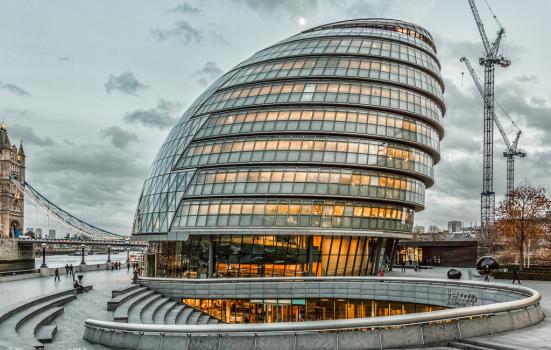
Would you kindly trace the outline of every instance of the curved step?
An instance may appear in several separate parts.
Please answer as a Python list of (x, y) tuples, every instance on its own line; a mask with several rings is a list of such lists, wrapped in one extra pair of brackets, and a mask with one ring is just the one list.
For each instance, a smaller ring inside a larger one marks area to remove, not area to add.
[(64, 295), (53, 299), (47, 300), (29, 307), (14, 314), (8, 318), (0, 325), (0, 329), (8, 329), (17, 332), (22, 325), (29, 320), (35, 316), (49, 309), (54, 307), (63, 305), (77, 298), (75, 294), (71, 294), (69, 295)]
[(188, 306), (183, 311), (177, 318), (175, 322), (177, 324), (187, 324), (187, 320), (188, 320), (190, 315), (192, 314), (194, 310), (193, 308)]
[(118, 322), (128, 322), (129, 313), (134, 307), (136, 305), (145, 299), (155, 294), (155, 292), (150, 290), (146, 290), (146, 291), (138, 293), (130, 298), (127, 299), (119, 304), (114, 313), (114, 320)]
[(144, 309), (141, 316), (142, 323), (149, 324), (153, 324), (154, 322), (154, 317), (155, 315), (163, 305), (171, 301), (169, 298), (162, 297), (149, 305), (145, 308)]
[(179, 315), (186, 309), (186, 306), (182, 304), (177, 304), (176, 306), (171, 309), (170, 310), (165, 317), (165, 324), (176, 324), (176, 320)]
[(123, 302), (141, 293), (143, 293), (147, 291), (147, 287), (140, 287), (131, 290), (119, 295), (114, 298), (113, 298), (107, 302), (107, 310), (109, 311), (113, 311)]
[(38, 346), (42, 346), (42, 344), (36, 336), (41, 326), (51, 323), (53, 320), (64, 312), (64, 308), (59, 306), (53, 307), (38, 314), (28, 320), (21, 326), (18, 332), (18, 335), (21, 341), (33, 346), (34, 347)]
[(0, 324), (8, 318), (19, 312), (32, 306), (65, 295), (76, 294), (76, 290), (72, 288), (64, 290), (60, 291), (57, 291), (41, 295), (35, 298), (27, 299), (0, 309)]
[(202, 315), (202, 314), (200, 311), (194, 310), (188, 319), (186, 324), (191, 325), (196, 325), (199, 319)]
[(153, 320), (155, 324), (164, 324), (165, 322), (165, 318), (167, 314), (171, 309), (177, 305), (177, 302), (170, 300), (170, 301), (162, 305), (157, 311), (154, 315)]
[(202, 324), (200, 325), (208, 324), (208, 321), (212, 318), (208, 315), (204, 314), (199, 317), (197, 324)]
[(122, 287), (118, 289), (112, 290), (112, 298), (114, 298), (122, 294), (124, 294), (141, 287), (141, 285), (137, 284), (133, 284), (135, 285), (130, 285)]
[(145, 309), (154, 302), (162, 297), (160, 294), (154, 293), (138, 303), (129, 311), (128, 316), (128, 323), (143, 323), (142, 318)]
[(220, 321), (218, 319), (214, 318), (211, 317), (208, 321), (207, 325), (208, 324), (218, 324)]

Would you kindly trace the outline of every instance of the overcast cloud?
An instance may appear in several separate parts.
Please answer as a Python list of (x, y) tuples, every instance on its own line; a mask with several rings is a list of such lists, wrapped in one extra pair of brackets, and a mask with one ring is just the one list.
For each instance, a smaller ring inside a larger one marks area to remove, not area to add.
[[(150, 165), (165, 137), (187, 107), (216, 78), (257, 51), (310, 27), (330, 22), (363, 17), (390, 17), (415, 22), (430, 30), (436, 41), (446, 87), (445, 136), (441, 144), (442, 159), (435, 169), (435, 185), (427, 191), (425, 211), (416, 214), (416, 224), (445, 226), (447, 220), (458, 219), (468, 223), (478, 223), (481, 180), (482, 102), (459, 57), (468, 56), (481, 78), (483, 71), (477, 63), (482, 50), (478, 32), (466, 1), (416, 0), (384, 0), (374, 1), (352, 0), (232, 0), (147, 2), (130, 0), (82, 2), (62, 1), (56, 6), (43, 2), (0, 2), (0, 41), (2, 45), (0, 72), (0, 114), (6, 121), (13, 142), (23, 139), (27, 156), (27, 178), (38, 190), (70, 212), (106, 229), (128, 234), (141, 187)], [(488, 0), (507, 31), (503, 52), (514, 62), (507, 68), (496, 67), (496, 95), (524, 133), (520, 145), (529, 153), (527, 158), (517, 159), (516, 182), (547, 186), (550, 182), (551, 98), (551, 75), (547, 58), (551, 53), (546, 30), (551, 1), (531, 0), (522, 3), (514, 0)], [(495, 130), (495, 188), (498, 200), (502, 199), (505, 188), (504, 142)], [(483, 1), (478, 0), (480, 12), (490, 39), (496, 35), (497, 27)], [(511, 139), (517, 131), (506, 118), (501, 119)], [(34, 225), (34, 210), (28, 207), (27, 224)]]

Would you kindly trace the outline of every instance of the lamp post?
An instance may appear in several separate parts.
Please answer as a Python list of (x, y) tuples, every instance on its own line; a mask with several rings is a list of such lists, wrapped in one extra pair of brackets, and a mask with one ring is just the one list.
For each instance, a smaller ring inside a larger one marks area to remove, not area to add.
[(87, 247), (83, 244), (79, 247), (81, 247), (81, 251), (82, 259), (80, 265), (86, 265), (84, 255), (85, 257), (85, 247)]
[(47, 268), (46, 261), (46, 249), (47, 245), (46, 243), (42, 243), (41, 245), (42, 249), (42, 263), (41, 268)]
[(112, 262), (111, 261), (111, 245), (109, 245), (107, 246), (108, 252), (107, 264), (108, 263)]

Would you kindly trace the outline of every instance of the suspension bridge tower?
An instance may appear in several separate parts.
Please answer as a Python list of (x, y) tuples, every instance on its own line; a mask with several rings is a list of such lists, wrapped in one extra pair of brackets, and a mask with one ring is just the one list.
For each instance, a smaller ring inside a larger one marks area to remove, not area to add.
[(23, 232), (24, 222), (24, 202), (23, 193), (14, 184), (10, 182), (10, 178), (14, 178), (23, 183), (25, 179), (25, 153), (21, 142), (19, 148), (15, 144), (11, 144), (5, 124), (3, 122), (0, 126), (0, 238), (12, 238), (20, 236)]

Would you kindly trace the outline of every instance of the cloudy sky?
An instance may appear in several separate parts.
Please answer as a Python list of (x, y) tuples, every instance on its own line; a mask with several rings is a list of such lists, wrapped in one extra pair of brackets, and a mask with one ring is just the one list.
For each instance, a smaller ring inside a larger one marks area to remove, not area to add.
[[(316, 25), (344, 19), (372, 17), (398, 18), (425, 26), (436, 39), (446, 86), (447, 114), (445, 118), (446, 135), (442, 143), (442, 161), (436, 166), (436, 184), (428, 191), (425, 211), (416, 216), (416, 224), (444, 226), (449, 219), (459, 219), (468, 224), (478, 222), (481, 171), (482, 104), (469, 75), (458, 59), (465, 54), (475, 64), (482, 51), (479, 35), (466, 0), (291, 0), (115, 1), (102, 0), (77, 2), (67, 0), (31, 1), (4, 0), (0, 4), (0, 114), (6, 121), (13, 143), (23, 138), (28, 159), (27, 179), (36, 188), (68, 211), (101, 227), (124, 234), (129, 232), (142, 183), (150, 164), (172, 125), (206, 86), (223, 73), (255, 52), (286, 37)], [(543, 0), (488, 0), (508, 32), (503, 51), (514, 63), (507, 69), (496, 68), (497, 96), (523, 131), (522, 145), (529, 157), (517, 161), (516, 183), (550, 184), (551, 77), (548, 15), (551, 11), (551, 2)], [(496, 132), (495, 183), (498, 200), (502, 198), (505, 182), (504, 143)], [(490, 38), (495, 36), (497, 27), (483, 1), (477, 1)], [(32, 206), (27, 206), (26, 226), (45, 225), (45, 218)], [(512, 138), (515, 132), (511, 123), (503, 117), (503, 122)]]

